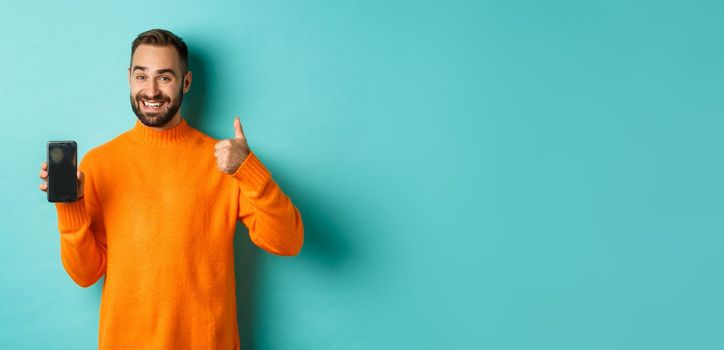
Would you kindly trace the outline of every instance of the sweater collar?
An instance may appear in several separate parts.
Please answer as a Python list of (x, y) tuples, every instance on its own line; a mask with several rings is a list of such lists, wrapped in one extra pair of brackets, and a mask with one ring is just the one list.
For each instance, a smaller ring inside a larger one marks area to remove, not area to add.
[(129, 130), (129, 137), (138, 142), (156, 146), (162, 146), (177, 143), (179, 142), (191, 133), (193, 129), (182, 116), (179, 124), (171, 128), (160, 131), (145, 125), (137, 119), (133, 128)]

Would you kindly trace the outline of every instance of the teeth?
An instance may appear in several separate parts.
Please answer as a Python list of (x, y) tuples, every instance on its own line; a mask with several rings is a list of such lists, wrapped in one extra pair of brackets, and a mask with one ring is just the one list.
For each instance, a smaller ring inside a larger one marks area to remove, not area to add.
[(159, 102), (151, 103), (144, 101), (144, 104), (148, 107), (158, 107), (162, 104)]

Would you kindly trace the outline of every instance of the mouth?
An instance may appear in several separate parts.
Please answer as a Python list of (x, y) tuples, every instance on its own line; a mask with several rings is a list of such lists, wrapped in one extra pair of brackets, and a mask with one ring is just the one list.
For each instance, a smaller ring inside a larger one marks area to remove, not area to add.
[(166, 104), (166, 102), (164, 101), (145, 100), (141, 100), (140, 104), (144, 110), (151, 111), (158, 111), (162, 109)]

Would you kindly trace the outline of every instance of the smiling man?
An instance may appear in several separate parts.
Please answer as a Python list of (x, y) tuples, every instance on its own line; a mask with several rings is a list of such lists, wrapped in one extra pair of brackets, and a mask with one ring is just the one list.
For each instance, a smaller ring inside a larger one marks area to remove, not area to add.
[[(172, 45), (163, 46), (143, 45), (141, 41), (135, 41), (132, 50), (132, 61), (129, 70), (129, 82), (131, 89), (130, 99), (132, 108), (141, 123), (149, 127), (164, 128), (174, 127), (180, 123), (181, 117), (179, 110), (183, 99), (183, 95), (188, 92), (191, 83), (192, 73), (187, 67), (187, 49), (183, 47), (178, 48)], [(149, 67), (150, 64), (165, 68)]]
[[(222, 140), (213, 139), (187, 124), (180, 112), (183, 96), (190, 90), (192, 75), (187, 63), (188, 49), (182, 39), (167, 30), (155, 29), (140, 34), (133, 42), (129, 70), (130, 102), (137, 119), (133, 127), (111, 140), (90, 150), (80, 162), (78, 174), (79, 200), (71, 203), (56, 203), (61, 246), (61, 260), (69, 276), (80, 286), (89, 287), (105, 275), (100, 310), (99, 349), (239, 349), (236, 309), (233, 241), (236, 224), (240, 221), (246, 225), (252, 242), (269, 253), (284, 256), (298, 255), (303, 245), (304, 231), (300, 213), (272, 178), (270, 173), (250, 149), (238, 118), (234, 119), (234, 138)], [(41, 165), (41, 190), (47, 191), (47, 163)]]

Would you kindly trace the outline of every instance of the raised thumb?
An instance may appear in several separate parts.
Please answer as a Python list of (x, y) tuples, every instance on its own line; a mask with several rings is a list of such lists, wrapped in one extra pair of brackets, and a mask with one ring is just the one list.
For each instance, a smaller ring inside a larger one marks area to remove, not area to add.
[(240, 139), (240, 138), (244, 138), (244, 136), (240, 121), (239, 117), (237, 116), (235, 119), (234, 123), (235, 133), (235, 138)]

